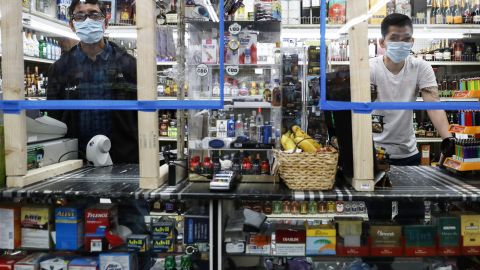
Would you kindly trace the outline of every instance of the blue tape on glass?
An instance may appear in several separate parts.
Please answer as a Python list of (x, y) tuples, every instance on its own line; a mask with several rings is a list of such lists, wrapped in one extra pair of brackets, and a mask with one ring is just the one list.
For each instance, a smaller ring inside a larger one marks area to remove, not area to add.
[(445, 102), (363, 102), (328, 101), (326, 98), (326, 38), (326, 0), (321, 0), (320, 23), (320, 100), (318, 105), (321, 110), (350, 110), (355, 113), (364, 114), (368, 114), (375, 110), (480, 110), (480, 102), (465, 102), (461, 101)]
[(185, 100), (181, 101), (177, 100), (140, 101), (134, 100), (56, 100), (36, 101), (14, 100), (9, 100), (7, 101), (0, 101), (0, 109), (9, 114), (18, 114), (22, 110), (133, 110), (149, 112), (161, 109), (196, 109), (200, 110), (207, 109), (223, 109), (223, 101), (219, 100)]
[[(192, 109), (200, 110), (207, 109), (224, 109), (224, 53), (219, 53), (220, 69), (219, 73), (220, 79), (220, 94), (219, 99), (207, 100), (162, 100), (148, 101), (126, 100), (53, 100), (39, 101), (17, 100), (0, 100), (0, 110), (8, 114), (18, 114), (23, 110), (133, 110), (151, 112), (160, 109), (170, 109), (174, 110), (179, 109), (185, 110)], [(224, 52), (225, 45), (224, 32), (224, 0), (220, 0), (219, 7), (219, 31), (220, 35), (219, 44), (219, 51)]]

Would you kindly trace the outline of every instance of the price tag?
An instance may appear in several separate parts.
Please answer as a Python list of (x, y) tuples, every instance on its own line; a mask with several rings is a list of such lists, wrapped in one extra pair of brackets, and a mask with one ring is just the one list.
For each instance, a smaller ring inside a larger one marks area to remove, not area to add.
[(240, 24), (236, 23), (235, 23), (229, 26), (229, 33), (233, 35), (238, 35), (240, 32), (242, 28)]
[(198, 66), (197, 64), (196, 71), (197, 75), (201, 77), (205, 77), (208, 73), (208, 66), (204, 64), (199, 64)]
[(237, 75), (239, 72), (239, 66), (235, 66), (237, 65), (233, 66), (228, 66), (225, 68), (228, 75), (233, 76)]

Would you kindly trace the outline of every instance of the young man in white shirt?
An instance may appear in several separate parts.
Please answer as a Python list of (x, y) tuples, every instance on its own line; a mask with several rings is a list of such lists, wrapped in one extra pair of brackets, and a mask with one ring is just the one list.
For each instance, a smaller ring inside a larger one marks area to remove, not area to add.
[[(413, 26), (410, 18), (402, 14), (394, 13), (386, 17), (382, 22), (381, 26), (382, 38), (379, 45), (386, 51), (385, 55), (370, 59), (370, 71), (371, 83), (377, 86), (377, 101), (384, 102), (415, 102), (419, 90), (424, 101), (439, 101), (438, 91), (436, 78), (432, 68), (428, 62), (410, 55), (413, 44)], [(375, 145), (385, 148), (390, 157), (392, 165), (407, 166), (419, 165), (421, 156), (417, 148), (413, 125), (413, 110), (377, 110), (372, 113), (384, 116), (384, 132), (374, 135)], [(441, 110), (427, 110), (428, 115), (435, 128), (439, 131), (440, 135), (443, 139), (452, 136), (448, 131), (449, 124), (445, 112)]]

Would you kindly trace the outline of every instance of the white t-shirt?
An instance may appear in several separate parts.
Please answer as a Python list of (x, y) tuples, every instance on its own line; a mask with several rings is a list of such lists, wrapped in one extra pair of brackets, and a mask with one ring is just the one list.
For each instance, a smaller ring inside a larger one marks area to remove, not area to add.
[[(436, 78), (432, 68), (428, 62), (411, 56), (407, 57), (404, 67), (398, 74), (394, 75), (387, 69), (383, 61), (383, 56), (381, 56), (370, 59), (370, 71), (371, 83), (377, 86), (377, 101), (384, 102), (415, 102), (418, 90), (423, 88), (437, 86)], [(413, 125), (413, 110), (375, 110), (371, 114), (384, 115), (383, 121), (385, 122), (383, 133), (374, 133), (373, 138), (376, 146), (384, 147), (392, 159), (398, 159), (410, 157), (418, 153)]]

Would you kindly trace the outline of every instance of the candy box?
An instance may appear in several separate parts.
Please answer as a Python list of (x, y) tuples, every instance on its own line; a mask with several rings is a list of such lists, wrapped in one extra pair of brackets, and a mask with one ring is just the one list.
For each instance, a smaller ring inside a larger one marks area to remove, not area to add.
[(81, 208), (71, 207), (61, 207), (55, 209), (56, 242), (56, 250), (77, 250), (83, 246), (83, 228), (84, 224), (83, 219), (83, 212)]
[(127, 246), (129, 251), (142, 252), (146, 252), (150, 250), (150, 237), (147, 235), (143, 235), (137, 234), (139, 235), (131, 235), (127, 237)]
[(14, 270), (38, 270), (40, 265), (40, 263), (44, 258), (48, 256), (48, 254), (46, 253), (33, 253), (20, 260), (16, 263), (15, 262)]
[(51, 208), (47, 207), (37, 206), (24, 206), (21, 210), (21, 230), (22, 248), (50, 249), (52, 243), (50, 235), (52, 225), (52, 221)]
[(55, 258), (50, 258), (40, 262), (40, 269), (43, 270), (68, 270), (68, 266), (70, 259), (71, 258), (59, 257), (53, 257)]
[(76, 258), (71, 261), (68, 267), (68, 270), (97, 270), (98, 268), (98, 259), (96, 258), (84, 257), (82, 258)]
[(98, 204), (85, 210), (85, 249), (88, 251), (92, 251), (96, 252), (104, 250), (108, 248), (107, 242), (105, 238), (106, 233), (118, 225), (118, 210), (115, 204)]
[(137, 270), (137, 258), (134, 254), (126, 253), (103, 253), (99, 255), (99, 262), (100, 266), (99, 270)]
[(22, 256), (1, 256), (0, 259), (0, 270), (13, 270), (14, 268), (14, 264), (18, 261), (24, 257)]
[(272, 246), (274, 242), (275, 244), (274, 255), (283, 256), (305, 256), (306, 236), (305, 229), (278, 229), (275, 231), (275, 235), (272, 235)]
[(18, 248), (21, 244), (21, 211), (20, 207), (11, 205), (1, 205), (0, 208), (0, 249), (5, 249), (12, 250)]
[(313, 255), (336, 255), (336, 228), (332, 225), (319, 225), (317, 226), (311, 226), (307, 227), (306, 236), (306, 256)]

